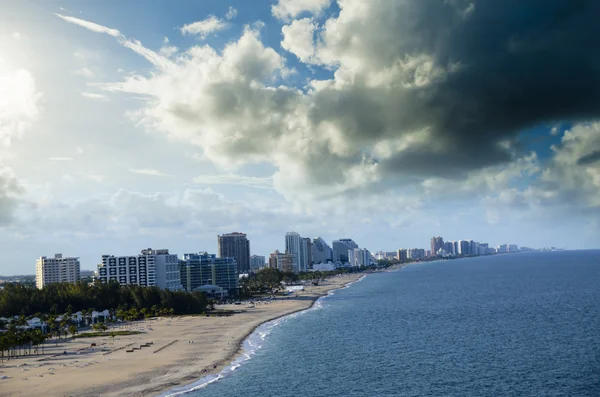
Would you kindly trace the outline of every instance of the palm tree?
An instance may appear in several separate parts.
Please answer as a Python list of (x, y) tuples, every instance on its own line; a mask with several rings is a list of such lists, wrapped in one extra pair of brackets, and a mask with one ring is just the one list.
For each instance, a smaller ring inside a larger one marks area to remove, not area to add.
[(68, 328), (68, 331), (71, 335), (73, 339), (78, 332), (78, 328), (75, 324), (71, 324)]

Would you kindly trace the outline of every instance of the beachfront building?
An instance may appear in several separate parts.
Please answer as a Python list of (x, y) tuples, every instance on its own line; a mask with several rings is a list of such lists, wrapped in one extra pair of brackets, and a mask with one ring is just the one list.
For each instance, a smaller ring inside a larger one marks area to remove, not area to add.
[(455, 254), (454, 249), (454, 242), (450, 241), (446, 241), (445, 243), (444, 241), (444, 250), (448, 255), (452, 255)]
[(50, 258), (43, 256), (36, 260), (36, 288), (41, 289), (49, 284), (62, 282), (75, 283), (80, 280), (80, 262), (78, 257), (63, 257), (62, 254), (55, 254), (54, 258)]
[(312, 262), (314, 267), (314, 264), (325, 263), (330, 262), (333, 258), (333, 253), (331, 248), (321, 237), (317, 237), (312, 240), (311, 250)]
[(230, 294), (236, 294), (239, 286), (238, 267), (235, 258), (231, 257), (218, 257), (214, 254), (210, 254), (206, 252), (201, 252), (197, 254), (193, 253), (188, 254), (184, 254), (183, 259), (179, 261), (180, 277), (185, 290), (190, 291), (196, 290), (200, 287), (207, 285), (215, 285), (225, 290)]
[(251, 272), (255, 272), (259, 270), (264, 267), (265, 267), (265, 256), (256, 255), (252, 255), (250, 258), (250, 270)]
[(469, 255), (470, 253), (470, 242), (466, 240), (459, 240), (458, 245), (458, 254), (463, 255)]
[(271, 267), (273, 263), (276, 269), (283, 272), (291, 272), (298, 273), (298, 259), (296, 254), (286, 253), (282, 253), (276, 249), (270, 256), (269, 266)]
[(136, 285), (145, 287), (156, 286), (162, 289), (175, 290), (182, 290), (179, 268), (179, 261), (176, 254), (170, 254), (168, 249), (162, 249), (154, 250), (150, 248), (141, 251), (140, 255), (129, 256), (102, 255), (102, 263), (98, 265), (98, 279), (102, 282), (116, 281), (123, 285)]
[(371, 266), (371, 253), (366, 249), (356, 248), (348, 251), (349, 262), (351, 266)]
[(396, 258), (401, 262), (405, 262), (408, 258), (408, 253), (406, 249), (400, 249), (397, 251), (397, 255)]
[(415, 248), (411, 249), (407, 249), (407, 259), (418, 260), (425, 259), (426, 255), (425, 249)]
[(442, 237), (436, 236), (438, 237), (432, 237), (431, 240), (431, 255), (437, 255), (440, 250), (444, 249), (444, 241)]
[(346, 238), (341, 238), (343, 239), (336, 240), (332, 242), (333, 254), (333, 260), (336, 262), (347, 263), (349, 258), (348, 257), (348, 251), (359, 247), (352, 239)]
[(226, 234), (218, 235), (218, 258), (234, 258), (236, 262), (238, 275), (250, 272), (250, 244), (246, 234), (237, 232)]
[(309, 267), (310, 262), (309, 251), (309, 247), (310, 239), (306, 239), (302, 237), (296, 232), (288, 232), (285, 236), (285, 253), (294, 255), (296, 258), (297, 264), (294, 271), (299, 272), (307, 271)]

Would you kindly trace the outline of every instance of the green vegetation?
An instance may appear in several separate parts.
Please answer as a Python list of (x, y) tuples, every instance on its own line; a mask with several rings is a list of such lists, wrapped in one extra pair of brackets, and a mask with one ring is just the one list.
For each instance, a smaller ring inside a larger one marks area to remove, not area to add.
[(81, 338), (104, 337), (109, 337), (109, 336), (113, 338), (116, 336), (124, 336), (140, 334), (142, 332), (136, 331), (132, 331), (127, 330), (123, 331), (100, 332), (88, 332), (79, 334), (74, 336), (73, 338), (76, 339)]
[[(40, 290), (30, 286), (11, 284), (5, 284), (5, 288), (0, 291), (0, 317), (8, 317), (18, 315), (30, 316), (45, 313), (52, 315), (57, 315), (66, 312), (68, 308), (75, 312), (87, 310), (90, 314), (94, 308), (100, 311), (106, 309), (127, 312), (130, 319), (138, 319), (157, 314), (199, 314), (204, 312), (209, 303), (204, 294), (197, 292), (192, 293), (163, 290), (157, 287), (122, 286), (116, 282), (100, 283), (91, 286), (81, 282), (76, 284), (63, 283), (51, 284)], [(135, 312), (130, 311), (135, 308)]]
[(291, 284), (305, 282), (310, 282), (314, 284), (318, 284), (328, 277), (347, 273), (360, 272), (370, 269), (366, 267), (358, 268), (340, 268), (333, 271), (320, 271), (297, 273), (279, 271), (278, 269), (266, 268), (260, 270), (240, 280), (240, 290), (239, 294), (241, 298), (248, 298), (255, 295), (278, 293), (282, 287), (282, 283)]

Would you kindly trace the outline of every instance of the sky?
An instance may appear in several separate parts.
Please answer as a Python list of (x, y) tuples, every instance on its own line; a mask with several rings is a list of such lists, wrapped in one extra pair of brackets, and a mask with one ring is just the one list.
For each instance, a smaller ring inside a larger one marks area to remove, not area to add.
[(372, 251), (428, 246), (431, 236), (439, 235), (448, 240), (471, 239), (493, 245), (512, 243), (528, 247), (598, 248), (600, 229), (600, 59), (598, 49), (600, 3), (592, 0), (506, 0), (357, 0), (153, 1), (24, 1), (0, 2), (0, 249), (0, 274), (33, 274), (36, 257), (58, 254), (81, 257), (81, 269), (94, 269), (102, 254), (134, 255), (144, 248), (168, 248), (175, 253), (216, 251), (218, 233), (247, 232), (252, 254), (265, 255), (284, 248), (284, 233), (291, 231), (328, 241), (348, 237)]

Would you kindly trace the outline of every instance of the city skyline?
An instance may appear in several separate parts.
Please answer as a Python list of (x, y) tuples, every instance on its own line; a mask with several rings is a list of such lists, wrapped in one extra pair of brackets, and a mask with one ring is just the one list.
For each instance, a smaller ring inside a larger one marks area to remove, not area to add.
[[(103, 252), (127, 253), (130, 247), (168, 246), (175, 252), (218, 251), (213, 236), (241, 229), (251, 237), (254, 253), (267, 256), (275, 248), (284, 251), (280, 236), (291, 230), (330, 241), (349, 235), (373, 252), (402, 246), (425, 247), (432, 235), (477, 236), (478, 240), (499, 243), (512, 240), (529, 247), (557, 246), (569, 249), (597, 248), (600, 231), (600, 125), (597, 121), (597, 53), (588, 50), (593, 22), (585, 23), (593, 13), (574, 5), (572, 14), (564, 12), (565, 0), (514, 5), (509, 17), (501, 2), (487, 2), (471, 7), (471, 1), (383, 1), (370, 4), (360, 0), (179, 1), (176, 5), (161, 0), (140, 8), (137, 2), (7, 1), (0, 19), (0, 248), (3, 252), (0, 274), (21, 274), (38, 253), (69, 252), (80, 257), (83, 266), (92, 267)], [(488, 20), (496, 18), (521, 21), (502, 24), (490, 35)], [(582, 24), (551, 16), (564, 14), (582, 17)]]

